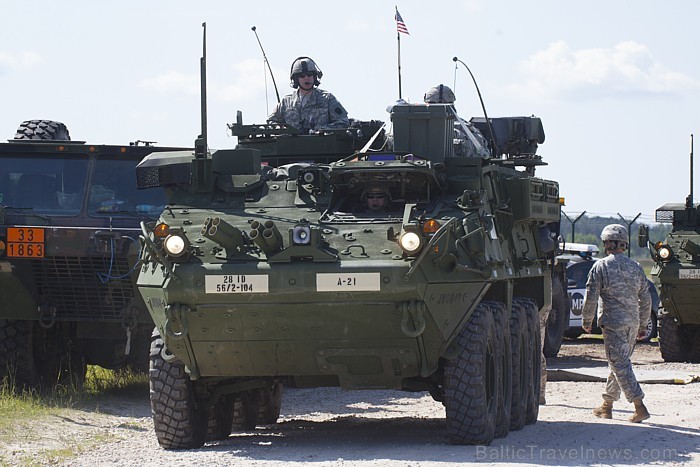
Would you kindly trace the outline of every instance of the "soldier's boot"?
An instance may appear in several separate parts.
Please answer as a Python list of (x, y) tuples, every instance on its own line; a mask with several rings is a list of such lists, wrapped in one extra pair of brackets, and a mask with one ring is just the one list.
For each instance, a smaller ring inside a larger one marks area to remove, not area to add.
[(635, 399), (634, 402), (635, 407), (635, 411), (633, 415), (627, 420), (634, 423), (639, 423), (651, 417), (646, 407), (643, 403), (642, 399)]
[(593, 409), (593, 414), (600, 418), (608, 419), (612, 419), (613, 402), (611, 401), (604, 400), (601, 406), (597, 407)]

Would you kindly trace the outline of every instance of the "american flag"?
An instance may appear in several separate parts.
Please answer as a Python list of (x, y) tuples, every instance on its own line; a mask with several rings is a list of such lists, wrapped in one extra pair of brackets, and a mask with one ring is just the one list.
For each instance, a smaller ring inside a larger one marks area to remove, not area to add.
[(399, 33), (403, 33), (409, 35), (410, 35), (404, 22), (400, 14), (396, 8), (396, 10), (395, 19), (397, 23), (397, 30)]

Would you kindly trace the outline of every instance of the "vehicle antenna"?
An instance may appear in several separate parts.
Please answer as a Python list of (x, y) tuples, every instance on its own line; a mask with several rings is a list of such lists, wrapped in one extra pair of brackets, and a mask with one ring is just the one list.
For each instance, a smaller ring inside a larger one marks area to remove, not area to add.
[(453, 59), (456, 67), (456, 62), (460, 63), (466, 68), (470, 75), (474, 83), (482, 108), (486, 122), (489, 130), (491, 143), (491, 148), (492, 156), (495, 155), (496, 147), (496, 142), (493, 131), (491, 123), (488, 117), (482, 97), (476, 81), (474, 76), (468, 66), (461, 60), (460, 60), (455, 56)]
[(202, 159), (206, 158), (207, 152), (207, 113), (206, 90), (206, 22), (202, 23), (203, 31), (203, 51), (202, 56), (200, 59), (200, 69), (201, 91), (200, 95), (201, 99), (201, 133), (195, 141), (195, 159)]
[(694, 153), (694, 137), (692, 133), (690, 136), (691, 140), (690, 161), (690, 193), (686, 201), (686, 208), (693, 208), (693, 169), (694, 161), (693, 163)]
[(275, 90), (277, 99), (277, 102), (280, 103), (280, 98), (278, 90), (274, 76), (262, 45), (256, 31), (256, 26), (254, 26), (251, 28), (255, 35), (261, 49), (263, 56), (265, 64), (267, 64), (268, 69), (270, 73)]

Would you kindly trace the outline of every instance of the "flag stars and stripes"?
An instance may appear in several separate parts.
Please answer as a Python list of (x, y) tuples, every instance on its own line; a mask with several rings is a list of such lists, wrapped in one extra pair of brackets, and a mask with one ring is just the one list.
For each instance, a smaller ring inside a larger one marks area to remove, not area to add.
[(397, 30), (399, 33), (403, 33), (409, 35), (410, 35), (406, 26), (400, 14), (396, 8), (396, 11), (395, 18), (397, 25)]

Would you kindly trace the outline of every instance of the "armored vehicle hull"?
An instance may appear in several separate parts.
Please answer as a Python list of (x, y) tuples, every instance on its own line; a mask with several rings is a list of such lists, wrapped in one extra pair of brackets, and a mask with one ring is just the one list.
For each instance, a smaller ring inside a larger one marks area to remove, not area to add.
[(0, 144), (0, 376), (18, 388), (47, 388), (59, 383), (83, 381), (86, 364), (96, 364), (110, 369), (131, 365), (142, 370), (147, 369), (147, 354), (153, 323), (140, 296), (136, 293), (134, 269), (139, 259), (139, 222), (155, 217), (149, 211), (160, 212), (166, 197), (157, 191), (138, 192), (132, 181), (135, 166), (144, 156), (159, 149), (153, 147), (92, 145), (66, 140), (50, 140), (45, 138), (69, 137), (63, 124), (40, 120), (26, 122), (20, 126), (15, 140)]
[[(240, 144), (233, 150), (152, 155), (136, 168), (140, 186), (169, 186), (169, 202), (157, 225), (143, 225), (145, 249), (137, 286), (156, 324), (151, 351), (151, 401), (158, 441), (164, 448), (193, 448), (236, 431), (277, 420), (281, 383), (304, 387), (335, 386), (348, 389), (387, 388), (427, 392), (445, 405), (449, 437), (456, 443), (486, 443), (538, 418), (540, 354), (539, 311), (551, 306), (551, 277), (560, 211), (557, 183), (533, 177), (534, 167), (542, 162), (533, 152), (518, 152), (544, 141), (539, 118), (497, 119), (503, 129), (494, 143), (510, 143), (508, 154), (492, 158), (452, 156), (453, 108), (443, 104), (394, 106), (392, 139), (387, 141), (379, 122), (366, 122), (345, 130), (315, 135), (288, 134), (288, 129), (267, 125), (229, 125)], [(374, 192), (383, 192), (384, 210), (367, 210), (367, 198)], [(393, 152), (379, 151), (393, 143)]]
[(662, 307), (659, 311), (659, 337), (661, 353), (665, 361), (681, 361), (700, 362), (700, 290), (700, 226), (698, 222), (700, 205), (685, 204), (667, 204), (656, 210), (656, 222), (673, 223), (671, 231), (665, 240), (654, 243), (648, 242), (647, 234), (640, 235), (640, 244), (648, 244), (651, 255), (655, 262), (651, 272), (654, 281), (659, 289)]

